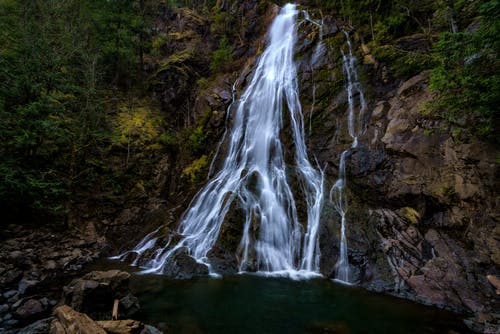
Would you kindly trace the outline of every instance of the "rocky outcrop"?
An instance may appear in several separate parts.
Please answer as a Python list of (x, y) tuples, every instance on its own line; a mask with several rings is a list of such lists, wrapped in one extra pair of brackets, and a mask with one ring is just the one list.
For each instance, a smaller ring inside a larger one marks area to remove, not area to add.
[(164, 270), (164, 274), (176, 279), (192, 279), (193, 277), (206, 276), (208, 275), (208, 270), (206, 266), (202, 264), (198, 263), (184, 251), (181, 248), (180, 251), (176, 252), (169, 260)]
[[(371, 94), (367, 113), (360, 118), (364, 130), (359, 139), (359, 146), (348, 151), (347, 160), (349, 209), (347, 213), (349, 257), (351, 265), (351, 280), (369, 289), (385, 292), (458, 311), (477, 315), (490, 312), (499, 308), (494, 285), (486, 277), (499, 277), (500, 241), (498, 222), (498, 164), (495, 159), (495, 148), (474, 138), (461, 135), (438, 118), (427, 114), (424, 106), (434, 98), (428, 88), (429, 73), (424, 72), (403, 82), (392, 79), (385, 64), (380, 63), (353, 33), (353, 44), (361, 46), (358, 58), (364, 61), (362, 69), (370, 76), (364, 80)], [(329, 17), (322, 17), (327, 26), (324, 31), (325, 53), (312, 61), (319, 34), (315, 25), (303, 21), (299, 33), (304, 43), (299, 49), (300, 94), (306, 123), (310, 155), (316, 157), (320, 166), (325, 166), (326, 180), (325, 189), (329, 189), (337, 178), (340, 153), (352, 144), (347, 132), (346, 97), (341, 66), (341, 53), (345, 40), (339, 29), (350, 27)], [(194, 123), (201, 125), (211, 134), (205, 154), (213, 154), (222, 135), (233, 76), (226, 74), (217, 77), (199, 92), (192, 115)], [(233, 274), (237, 269), (238, 245), (240, 233), (237, 209), (223, 225), (221, 235), (214, 248), (208, 255), (216, 271)], [(322, 224), (320, 233), (321, 269), (325, 276), (332, 276), (339, 252), (339, 216), (326, 200), (321, 220)], [(195, 275), (206, 275), (185, 257), (177, 255), (169, 272), (172, 276), (189, 278)], [(245, 54), (248, 58), (236, 82), (236, 97), (244, 86), (246, 77), (251, 71), (255, 53), (249, 49)], [(418, 36), (398, 41), (406, 50), (428, 48)], [(169, 214), (168, 227), (174, 230), (177, 221), (188, 204), (187, 200)], [(143, 211), (139, 211), (133, 220), (149, 226), (160, 226), (161, 222), (155, 219), (152, 225), (143, 219)], [(286, 147), (292, 146), (285, 132), (283, 138)]]
[(19, 226), (9, 226), (10, 237), (1, 241), (0, 254), (0, 331), (14, 327), (23, 326), (34, 321), (48, 316), (52, 307), (56, 304), (56, 297), (52, 290), (55, 282), (61, 280), (63, 276), (70, 276), (81, 270), (84, 265), (96, 259), (106, 246), (105, 239), (97, 233), (94, 222), (85, 223), (81, 231), (63, 232), (47, 228), (34, 229), (29, 227)]
[(108, 271), (93, 271), (80, 278), (74, 280), (69, 284), (63, 288), (63, 302), (77, 311), (88, 314), (94, 319), (109, 319), (111, 314), (111, 307), (115, 299), (119, 300), (120, 317), (129, 317), (135, 314), (140, 308), (138, 300), (130, 291), (129, 284), (130, 274), (119, 270), (110, 270)]
[(75, 333), (86, 334), (161, 334), (163, 333), (151, 326), (146, 325), (139, 321), (129, 319), (125, 320), (118, 320), (96, 321), (92, 320), (88, 315), (76, 311), (67, 305), (63, 305), (54, 310), (55, 319), (50, 322), (50, 334), (71, 334)]
[(85, 333), (93, 334), (97, 333), (110, 334), (162, 334), (156, 328), (128, 318), (139, 310), (138, 299), (130, 292), (129, 285), (130, 273), (118, 270), (109, 270), (107, 271), (92, 271), (80, 278), (74, 280), (63, 288), (62, 306), (55, 308), (53, 312), (56, 318), (51, 324), (51, 333), (56, 334)]
[[(487, 275), (499, 276), (498, 253), (500, 242), (498, 222), (498, 170), (493, 147), (472, 138), (462, 138), (452, 135), (443, 122), (425, 114), (425, 104), (433, 99), (428, 87), (429, 74), (425, 72), (408, 80), (373, 104), (372, 111), (364, 133), (357, 148), (350, 150), (347, 161), (349, 197), (348, 228), (349, 259), (352, 266), (352, 280), (367, 288), (386, 292), (457, 311), (479, 315), (498, 309), (499, 305), (493, 285), (488, 282)], [(339, 217), (326, 207), (322, 237), (323, 270), (326, 275), (332, 273), (337, 254)], [(336, 161), (342, 148), (343, 131), (336, 130), (337, 136), (330, 136), (332, 144), (326, 142), (328, 154), (321, 151), (315, 152), (333, 166), (328, 179), (333, 183)], [(345, 115), (332, 113), (330, 123), (343, 124)], [(313, 134), (313, 140), (321, 134)]]
[(56, 318), (51, 324), (51, 333), (58, 334), (82, 333), (135, 334), (162, 334), (156, 328), (144, 324), (139, 321), (128, 318), (139, 310), (138, 299), (130, 292), (129, 285), (130, 273), (118, 270), (109, 270), (107, 271), (92, 271), (80, 278), (74, 280), (63, 288), (63, 305), (55, 308), (54, 313)]
[(90, 318), (85, 314), (77, 312), (67, 305), (63, 305), (55, 309), (54, 313), (57, 319), (52, 322), (51, 329), (51, 333), (55, 334), (78, 333), (85, 333), (106, 334), (106, 331)]
[[(379, 62), (365, 45), (352, 34), (354, 45), (361, 45), (359, 57), (369, 77), (364, 79), (370, 94), (369, 110), (361, 119), (365, 130), (359, 139), (359, 145), (347, 153), (348, 190), (347, 231), (351, 280), (368, 289), (385, 292), (433, 305), (475, 315), (478, 322), (485, 324), (499, 322), (491, 313), (500, 308), (497, 292), (500, 273), (500, 248), (498, 163), (495, 148), (451, 129), (438, 118), (425, 113), (425, 104), (434, 98), (428, 88), (429, 73), (424, 72), (401, 83), (391, 78), (386, 65)], [(209, 34), (210, 25), (206, 18), (188, 9), (168, 9), (157, 28), (159, 33), (169, 37), (169, 42), (159, 46), (160, 57), (145, 60), (151, 76), (151, 90), (173, 130), (201, 128), (206, 135), (199, 150), (180, 154), (174, 150), (159, 163), (154, 179), (158, 187), (154, 196), (110, 211), (109, 217), (83, 225), (81, 232), (69, 235), (47, 231), (20, 232), (2, 241), (0, 252), (0, 329), (19, 326), (47, 316), (54, 303), (53, 297), (40, 294), (51, 280), (78, 270), (98, 256), (107, 244), (97, 231), (105, 232), (115, 252), (131, 249), (143, 236), (160, 226), (166, 226), (164, 234), (173, 230), (199, 184), (204, 182), (208, 166), (203, 166), (191, 180), (184, 172), (188, 166), (204, 156), (207, 162), (214, 154), (226, 124), (226, 108), (231, 102), (235, 82), (236, 96), (242, 91), (264, 40), (264, 30), (278, 7), (273, 7), (268, 16), (260, 18), (259, 1), (251, 0), (224, 10), (242, 18), (241, 42), (233, 50), (235, 72), (226, 67), (218, 73), (210, 73), (208, 63), (218, 41)], [(319, 33), (315, 25), (303, 21), (299, 32), (304, 43), (299, 49), (300, 87), (310, 154), (325, 171), (325, 190), (329, 189), (337, 178), (340, 153), (352, 144), (346, 129), (346, 101), (340, 51), (345, 37), (338, 31), (347, 25), (324, 16), (324, 54), (312, 61)], [(77, 311), (87, 312), (97, 319), (108, 319), (113, 299), (120, 299), (120, 308), (127, 316), (137, 309), (137, 302), (127, 289), (128, 273), (93, 273), (74, 281), (66, 288), (64, 300)], [(225, 274), (236, 273), (241, 221), (236, 208), (223, 224), (220, 237), (208, 256), (215, 271)], [(326, 198), (321, 221), (320, 241), (322, 274), (333, 277), (338, 255), (340, 218)], [(180, 250), (170, 261), (164, 273), (176, 278), (186, 279), (209, 274), (205, 268)], [(401, 47), (409, 50), (427, 48), (418, 37), (398, 41)], [(293, 145), (284, 132), (285, 149)], [(35, 327), (45, 328), (48, 320), (41, 320)], [(65, 329), (59, 319), (55, 330)], [(202, 76), (211, 80), (196, 82)], [(218, 2), (218, 6), (228, 6), (227, 2)]]

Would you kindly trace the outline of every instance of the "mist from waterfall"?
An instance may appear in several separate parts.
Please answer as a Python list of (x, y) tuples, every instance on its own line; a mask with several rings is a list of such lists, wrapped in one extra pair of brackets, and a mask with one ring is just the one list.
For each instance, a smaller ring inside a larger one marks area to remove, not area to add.
[[(239, 99), (233, 104), (232, 125), (227, 137), (226, 155), (221, 168), (196, 195), (181, 220), (178, 230), (182, 237), (175, 245), (168, 245), (155, 251), (151, 259), (145, 262), (146, 272), (163, 273), (170, 257), (178, 251), (185, 251), (198, 262), (206, 265), (214, 275), (207, 254), (217, 241), (223, 223), (235, 200), (244, 209), (246, 217), (237, 256), (240, 272), (256, 271), (264, 275), (277, 275), (298, 276), (319, 275), (319, 261), (320, 257), (318, 229), (323, 200), (323, 171), (313, 167), (309, 161), (305, 141), (303, 116), (298, 94), (297, 69), (293, 58), (297, 37), (296, 18), (298, 11), (295, 5), (286, 4), (271, 25), (268, 35), (268, 44), (258, 61), (251, 81)], [(307, 207), (307, 222), (300, 223), (293, 191), (288, 179), (288, 171), (293, 171), (302, 189), (303, 199)], [(289, 165), (285, 162), (284, 149), (281, 139), (282, 130), (290, 131), (294, 144), (294, 165)], [(150, 240), (143, 239), (136, 248), (138, 257), (148, 253), (143, 250), (156, 242), (150, 233)], [(289, 117), (289, 129), (283, 129), (285, 112)]]
[[(367, 107), (363, 91), (363, 87), (359, 81), (356, 65), (357, 60), (352, 51), (352, 45), (348, 33), (344, 31), (348, 48), (347, 55), (341, 48), (343, 71), (346, 77), (346, 88), (348, 103), (348, 134), (353, 140), (352, 145), (341, 153), (338, 174), (338, 178), (330, 191), (330, 202), (332, 202), (341, 219), (340, 242), (340, 247), (339, 258), (335, 266), (336, 272), (336, 279), (343, 282), (349, 283), (349, 268), (348, 253), (346, 233), (346, 215), (348, 208), (348, 203), (345, 192), (347, 181), (345, 166), (345, 158), (350, 149), (357, 147), (358, 143), (358, 136), (364, 132), (364, 117)], [(355, 107), (358, 103), (358, 113), (355, 112)]]

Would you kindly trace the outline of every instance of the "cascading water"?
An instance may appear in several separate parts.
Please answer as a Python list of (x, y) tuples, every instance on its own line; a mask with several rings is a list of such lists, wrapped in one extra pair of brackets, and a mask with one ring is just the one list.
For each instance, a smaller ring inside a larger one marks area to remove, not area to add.
[(312, 85), (312, 103), (310, 108), (309, 117), (309, 136), (312, 132), (312, 117), (315, 106), (316, 100), (316, 86), (314, 82), (314, 69), (316, 65), (319, 61), (324, 55), (326, 51), (323, 42), (323, 19), (320, 23), (312, 19), (307, 11), (303, 11), (304, 16), (306, 21), (311, 23), (317, 26), (319, 30), (319, 40), (317, 45), (313, 53), (310, 61), (310, 65)]
[[(344, 31), (348, 47), (348, 55), (341, 49), (342, 57), (342, 66), (347, 79), (346, 89), (348, 100), (348, 131), (349, 135), (353, 140), (351, 147), (341, 153), (339, 167), (338, 178), (330, 191), (330, 200), (341, 217), (340, 246), (340, 250), (339, 259), (336, 265), (336, 279), (345, 282), (349, 282), (349, 266), (347, 249), (346, 228), (346, 215), (348, 208), (348, 204), (345, 193), (345, 189), (347, 182), (345, 167), (345, 158), (350, 149), (357, 147), (358, 143), (358, 136), (364, 132), (364, 116), (367, 107), (361, 83), (359, 81), (356, 69), (356, 57), (353, 55), (351, 42), (348, 33)], [(356, 97), (359, 101), (358, 113), (355, 116)]]
[[(266, 274), (306, 275), (319, 273), (319, 247), (318, 234), (320, 214), (323, 202), (323, 172), (312, 167), (307, 155), (302, 111), (298, 95), (297, 70), (293, 58), (297, 36), (295, 21), (298, 12), (295, 5), (288, 4), (283, 7), (270, 28), (267, 47), (259, 59), (251, 82), (235, 105), (232, 128), (228, 139), (227, 152), (221, 169), (195, 196), (180, 223), (179, 232), (182, 236), (181, 240), (172, 247), (166, 246), (155, 251), (151, 260), (146, 263), (147, 272), (162, 273), (170, 257), (176, 252), (183, 249), (198, 262), (206, 265), (211, 270), (207, 254), (216, 242), (223, 222), (234, 200), (239, 200), (246, 213), (246, 217), (239, 249), (239, 271), (256, 271)], [(283, 112), (288, 110), (295, 149), (294, 153), (296, 174), (302, 186), (307, 208), (307, 223), (305, 231), (299, 221), (292, 189), (287, 179), (286, 166), (280, 135), (283, 125)], [(138, 256), (142, 256), (145, 247), (154, 244), (156, 240), (143, 240), (136, 248)]]

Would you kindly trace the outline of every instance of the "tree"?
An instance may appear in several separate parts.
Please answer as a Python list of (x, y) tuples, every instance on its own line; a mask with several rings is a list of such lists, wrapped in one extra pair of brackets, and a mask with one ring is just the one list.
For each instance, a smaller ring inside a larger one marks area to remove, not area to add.
[(441, 116), (453, 124), (463, 127), (468, 126), (475, 134), (498, 142), (498, 106), (500, 102), (500, 63), (498, 59), (500, 44), (498, 37), (500, 33), (500, 23), (498, 19), (500, 12), (500, 4), (498, 0), (491, 0), (479, 5), (479, 12), (482, 16), (478, 31), (469, 31), (454, 33), (447, 32), (442, 34), (435, 47), (434, 58), (438, 65), (433, 71), (431, 79), (431, 88), (439, 94), (433, 108), (439, 111)]

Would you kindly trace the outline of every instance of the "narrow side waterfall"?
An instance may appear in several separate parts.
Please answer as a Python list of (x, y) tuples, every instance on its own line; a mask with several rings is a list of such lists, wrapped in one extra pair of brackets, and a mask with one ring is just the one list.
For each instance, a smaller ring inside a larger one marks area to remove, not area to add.
[[(313, 167), (309, 161), (305, 143), (304, 122), (298, 95), (297, 72), (293, 57), (297, 39), (296, 24), (297, 9), (295, 5), (288, 4), (283, 7), (271, 26), (268, 36), (268, 45), (258, 61), (251, 81), (239, 99), (234, 102), (232, 125), (227, 137), (226, 155), (221, 168), (195, 196), (180, 223), (178, 231), (183, 237), (174, 245), (168, 245), (155, 251), (152, 259), (147, 262), (147, 272), (162, 273), (170, 257), (178, 251), (185, 251), (198, 262), (206, 265), (213, 275), (207, 255), (216, 242), (223, 222), (234, 200), (239, 201), (246, 214), (238, 257), (240, 271), (255, 271), (265, 274), (305, 275), (319, 274), (319, 245), (318, 234), (320, 214), (323, 202), (323, 172)], [(299, 222), (293, 190), (287, 178), (287, 170), (294, 170), (301, 186), (307, 208), (307, 222)], [(294, 143), (294, 166), (287, 166), (284, 156), (284, 149), (280, 137), (283, 126), (283, 115), (287, 111), (289, 115), (290, 129)], [(144, 249), (156, 241), (143, 239), (135, 249), (138, 256), (145, 254)]]
[(313, 53), (310, 61), (310, 65), (312, 85), (312, 103), (310, 108), (309, 117), (309, 136), (312, 132), (312, 117), (315, 106), (316, 100), (316, 85), (314, 81), (314, 70), (316, 65), (320, 59), (324, 57), (326, 51), (325, 47), (323, 43), (323, 19), (319, 22), (312, 19), (311, 18), (308, 12), (304, 10), (303, 13), (306, 21), (311, 23), (317, 26), (319, 30), (319, 37), (318, 35), (319, 40)]
[[(345, 166), (345, 158), (350, 149), (357, 147), (358, 143), (358, 136), (364, 132), (364, 117), (367, 107), (361, 83), (359, 81), (358, 74), (356, 70), (356, 57), (353, 55), (351, 42), (348, 33), (344, 31), (348, 48), (347, 55), (341, 48), (343, 70), (347, 79), (346, 88), (348, 103), (348, 132), (353, 141), (351, 147), (341, 153), (338, 174), (338, 178), (330, 191), (330, 199), (341, 218), (340, 245), (340, 250), (339, 259), (336, 265), (336, 279), (349, 283), (349, 268), (346, 233), (346, 215), (348, 208), (348, 203), (345, 192), (347, 181)], [(358, 112), (354, 112), (357, 104)]]

